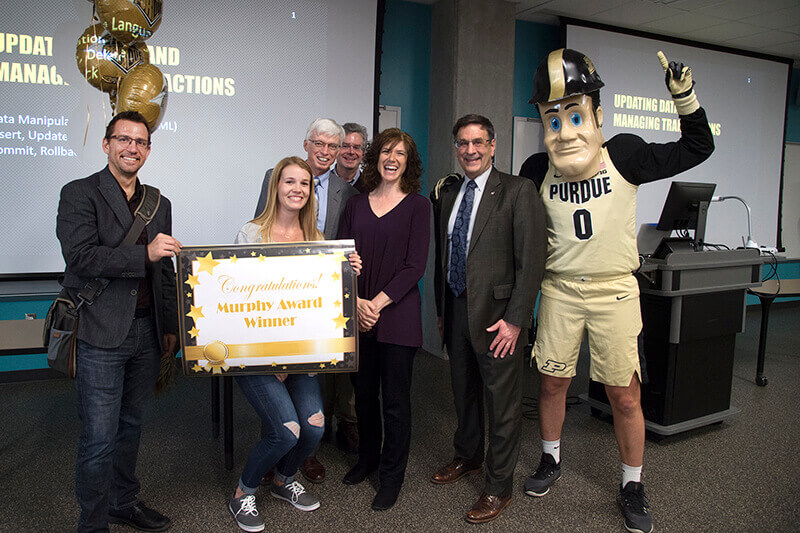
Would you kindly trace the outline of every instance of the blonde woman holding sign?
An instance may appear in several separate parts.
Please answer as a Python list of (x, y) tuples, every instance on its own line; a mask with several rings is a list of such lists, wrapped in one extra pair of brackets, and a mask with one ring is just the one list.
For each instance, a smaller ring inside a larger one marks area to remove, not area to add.
[[(301, 462), (314, 451), (324, 432), (323, 402), (316, 374), (278, 374), (274, 375), (239, 375), (235, 378), (245, 396), (262, 420), (262, 438), (253, 448), (244, 467), (237, 487), (229, 503), (229, 508), (241, 529), (250, 532), (263, 531), (265, 526), (255, 506), (255, 494), (265, 473), (274, 467), (275, 473), (270, 490), (271, 496), (287, 501), (300, 510), (313, 511), (319, 507), (319, 501), (294, 479)], [(236, 237), (235, 244), (275, 243), (324, 240), (324, 235), (316, 228), (316, 200), (313, 192), (312, 171), (305, 161), (297, 157), (286, 157), (275, 166), (272, 175), (279, 178), (270, 180), (266, 207), (260, 215), (242, 227)], [(357, 274), (361, 271), (361, 260), (357, 253), (349, 256), (351, 265)]]

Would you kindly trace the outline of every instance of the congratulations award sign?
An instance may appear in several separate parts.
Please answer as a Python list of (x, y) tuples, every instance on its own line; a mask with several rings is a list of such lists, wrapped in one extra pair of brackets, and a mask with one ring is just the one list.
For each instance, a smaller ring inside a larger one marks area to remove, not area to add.
[(183, 370), (186, 375), (199, 376), (226, 374), (248, 374), (318, 372), (350, 372), (358, 370), (355, 274), (346, 257), (356, 249), (353, 240), (298, 243), (218, 246), (189, 246), (182, 248), (178, 258), (179, 311), (182, 318), (181, 338), (183, 353)]

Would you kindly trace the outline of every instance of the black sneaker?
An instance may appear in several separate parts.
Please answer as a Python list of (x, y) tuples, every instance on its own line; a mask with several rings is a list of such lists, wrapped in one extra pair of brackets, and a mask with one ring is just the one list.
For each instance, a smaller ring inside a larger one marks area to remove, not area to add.
[(539, 466), (535, 472), (525, 480), (524, 491), (528, 496), (541, 497), (548, 493), (552, 484), (560, 478), (561, 473), (560, 462), (556, 463), (554, 459), (550, 454), (542, 453)]
[(643, 483), (631, 481), (626, 484), (624, 488), (620, 485), (620, 491), (617, 500), (625, 521), (625, 526), (628, 531), (634, 533), (649, 533), (653, 531), (652, 517), (649, 511), (649, 504), (645, 494)]

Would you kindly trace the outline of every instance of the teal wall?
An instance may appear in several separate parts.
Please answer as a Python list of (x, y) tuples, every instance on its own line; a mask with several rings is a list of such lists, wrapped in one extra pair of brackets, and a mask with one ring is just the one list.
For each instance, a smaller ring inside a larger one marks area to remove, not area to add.
[(787, 108), (786, 135), (786, 141), (800, 143), (800, 100), (797, 96), (800, 89), (800, 69), (793, 67), (790, 79), (790, 85), (789, 102)]
[[(384, 23), (383, 50), (381, 61), (380, 93), (379, 104), (401, 107), (401, 129), (410, 134), (416, 143), (424, 166), (427, 170), (428, 148), (430, 64), (431, 22), (431, 5), (397, 0), (387, 0)], [(423, 195), (427, 189), (427, 171), (422, 178)]]
[[(44, 319), (51, 302), (49, 299), (44, 300), (38, 299), (36, 300), (8, 300), (0, 301), (0, 320), (19, 320), (25, 318), (26, 313), (35, 313), (37, 318)], [(0, 371), (24, 370), (46, 368), (46, 354), (32, 354), (26, 355), (0, 356)]]
[(528, 103), (533, 92), (533, 78), (537, 67), (549, 52), (562, 46), (560, 39), (560, 28), (555, 26), (517, 20), (515, 28), (515, 56), (514, 81), (513, 116), (539, 118), (539, 114), (534, 105)]

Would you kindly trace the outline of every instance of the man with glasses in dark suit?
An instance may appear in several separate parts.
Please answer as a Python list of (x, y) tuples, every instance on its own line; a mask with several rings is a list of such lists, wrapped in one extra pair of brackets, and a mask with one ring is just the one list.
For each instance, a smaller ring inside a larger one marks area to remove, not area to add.
[[(458, 425), (454, 438), (454, 459), (434, 474), (431, 481), (437, 484), (452, 484), (468, 474), (479, 472), (485, 460), (485, 490), (464, 518), (471, 523), (483, 523), (494, 519), (511, 503), (514, 471), (519, 451), (523, 365), (523, 353), (544, 268), (546, 246), (544, 213), (541, 200), (529, 180), (499, 172), (492, 164), (496, 143), (493, 126), (487, 117), (468, 114), (458, 120), (453, 129), (457, 157), (466, 178), (453, 173), (439, 181), (431, 195), (434, 211), (436, 246), (435, 292), (439, 326), (450, 361), (452, 384)], [(484, 456), (484, 401), (488, 411), (489, 447)]]

